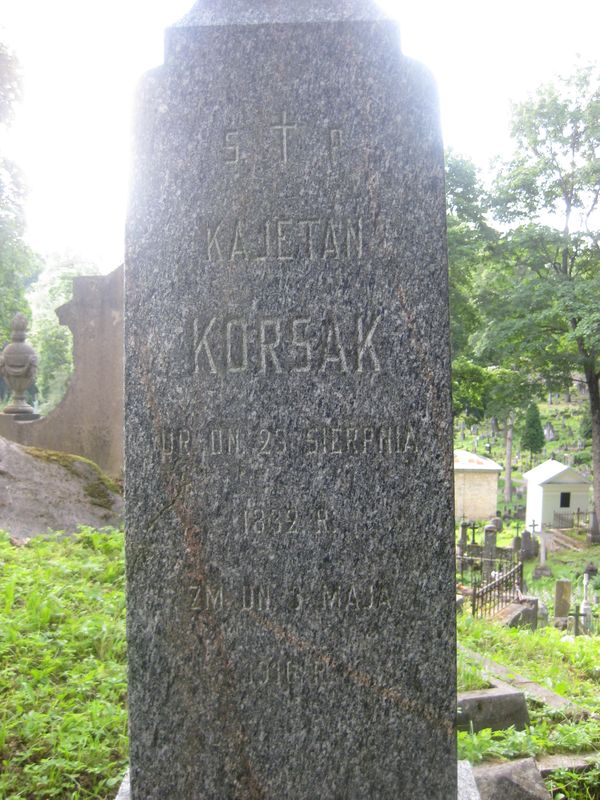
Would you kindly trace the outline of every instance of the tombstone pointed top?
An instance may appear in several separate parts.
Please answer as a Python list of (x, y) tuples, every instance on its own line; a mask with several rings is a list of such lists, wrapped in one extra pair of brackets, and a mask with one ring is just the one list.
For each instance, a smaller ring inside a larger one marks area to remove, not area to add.
[(175, 27), (267, 24), (272, 23), (290, 23), (344, 21), (374, 21), (390, 18), (379, 6), (375, 0), (197, 0), (193, 8)]

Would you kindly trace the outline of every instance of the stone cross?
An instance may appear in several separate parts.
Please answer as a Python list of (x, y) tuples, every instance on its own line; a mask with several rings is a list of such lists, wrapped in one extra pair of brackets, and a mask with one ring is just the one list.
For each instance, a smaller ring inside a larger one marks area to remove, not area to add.
[[(539, 533), (540, 537), (540, 565), (545, 565), (547, 557), (547, 544), (546, 535), (542, 524), (540, 524), (540, 529)], [(535, 523), (531, 526), (534, 527)]]
[(370, 0), (203, 0), (167, 34), (165, 65), (147, 75), (141, 86), (126, 263), (126, 467), (129, 691), (131, 788), (133, 800), (213, 798), (456, 798), (455, 715), (453, 458), (450, 396), (445, 233), (444, 164), (434, 87), (426, 70), (400, 54), (397, 29)]

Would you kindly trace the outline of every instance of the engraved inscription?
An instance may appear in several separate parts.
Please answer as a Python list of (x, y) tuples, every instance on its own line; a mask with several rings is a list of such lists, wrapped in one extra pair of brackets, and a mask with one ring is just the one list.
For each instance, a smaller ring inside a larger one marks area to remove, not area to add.
[(414, 446), (414, 435), (411, 427), (403, 425), (363, 427), (340, 426), (342, 425), (311, 429), (306, 432), (305, 447), (305, 453), (309, 455), (373, 455), (377, 454), (391, 456), (409, 452)]
[(391, 608), (390, 598), (385, 588), (372, 585), (363, 589), (354, 585), (345, 587), (337, 586), (323, 588), (323, 610), (342, 609), (348, 611), (357, 610)]
[(194, 455), (202, 461), (208, 458), (232, 458), (237, 459), (247, 456), (258, 456), (265, 459), (280, 457), (291, 451), (295, 456), (320, 457), (383, 457), (388, 458), (411, 454), (416, 446), (413, 422), (408, 418), (401, 424), (382, 424), (360, 425), (346, 421), (334, 421), (331, 425), (312, 428), (297, 428), (289, 432), (283, 429), (267, 427), (249, 430), (243, 427), (219, 425), (197, 433), (188, 429), (164, 429), (159, 433), (157, 442), (163, 462), (173, 461), (181, 457)]
[(300, 689), (304, 686), (310, 686), (316, 688), (320, 687), (323, 683), (327, 667), (325, 663), (318, 661), (311, 664), (307, 664), (299, 660), (283, 655), (281, 657), (264, 660), (249, 665), (247, 675), (249, 684), (258, 688), (278, 688), (284, 691), (290, 691), (294, 689)]
[(203, 583), (189, 587), (191, 594), (193, 598), (191, 607), (192, 611), (211, 611), (222, 610), (224, 607), (224, 594), (222, 585), (214, 586), (207, 583)]
[(363, 218), (345, 218), (321, 217), (316, 215), (302, 219), (280, 218), (253, 223), (238, 218), (228, 221), (222, 220), (206, 224), (206, 258), (211, 263), (262, 262), (269, 258), (281, 263), (299, 260), (334, 262), (354, 258), (359, 259), (363, 258), (364, 242)]
[(287, 318), (271, 315), (257, 319), (227, 319), (215, 316), (202, 322), (196, 318), (193, 324), (193, 371), (197, 373), (219, 375), (253, 372), (264, 375), (291, 373), (351, 374), (378, 373), (382, 371), (382, 357), (378, 351), (378, 338), (382, 331), (383, 314), (374, 315), (368, 319), (358, 316), (342, 325), (336, 314), (329, 314), (325, 320), (317, 320), (300, 313), (297, 317)]
[(275, 509), (269, 509), (261, 506), (257, 507), (248, 506), (244, 509), (243, 518), (243, 523), (244, 533), (246, 536), (267, 534), (268, 535), (290, 534), (297, 532), (298, 515), (297, 511), (293, 506), (283, 510)]
[(203, 581), (189, 586), (190, 608), (193, 612), (212, 613), (227, 610), (239, 612), (259, 612), (266, 613), (279, 610), (298, 612), (310, 611), (322, 616), (329, 615), (333, 612), (348, 614), (363, 612), (372, 612), (385, 613), (392, 609), (392, 593), (383, 585), (376, 582), (364, 585), (354, 583), (345, 585), (327, 585), (305, 588), (294, 587), (285, 591), (276, 590), (274, 586), (251, 581), (245, 581), (227, 587), (223, 581)]
[[(299, 146), (303, 141), (307, 143), (306, 137), (301, 138), (303, 132), (308, 132), (308, 127), (292, 120), (293, 115), (286, 110), (271, 115), (269, 121), (262, 121), (250, 126), (242, 126), (237, 124), (242, 118), (248, 120), (248, 115), (241, 115), (235, 122), (233, 117), (228, 120), (225, 128), (221, 127), (213, 120), (205, 120), (208, 130), (198, 131), (198, 139), (205, 149), (209, 148), (212, 161), (217, 154), (225, 165), (239, 165), (245, 161), (255, 170), (257, 165), (263, 161), (287, 166), (294, 156), (301, 157), (305, 154)], [(325, 123), (321, 124), (317, 123), (310, 136), (311, 144), (311, 155), (328, 159), (331, 164), (338, 164), (343, 143), (343, 133), (340, 127), (331, 128)], [(316, 150), (313, 143), (317, 143)]]

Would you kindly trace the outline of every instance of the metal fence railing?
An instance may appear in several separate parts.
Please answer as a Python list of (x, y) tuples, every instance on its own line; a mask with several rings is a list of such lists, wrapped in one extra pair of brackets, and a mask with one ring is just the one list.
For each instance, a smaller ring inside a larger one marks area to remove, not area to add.
[(553, 517), (553, 528), (566, 529), (581, 528), (589, 531), (590, 523), (590, 511), (582, 511), (578, 508), (576, 511), (562, 512), (554, 512)]
[(472, 599), (472, 616), (491, 616), (520, 597), (523, 577), (523, 563), (519, 562), (507, 571), (501, 573), (490, 582), (478, 587), (473, 586)]

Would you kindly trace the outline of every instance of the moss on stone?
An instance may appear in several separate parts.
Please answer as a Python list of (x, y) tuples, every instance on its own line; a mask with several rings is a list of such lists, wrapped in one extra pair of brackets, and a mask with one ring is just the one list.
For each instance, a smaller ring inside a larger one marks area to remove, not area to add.
[(120, 494), (120, 487), (104, 473), (93, 461), (78, 455), (34, 447), (24, 446), (23, 450), (30, 455), (47, 462), (60, 465), (71, 474), (84, 480), (91, 478), (84, 483), (84, 490), (93, 504), (110, 510), (114, 504), (110, 493)]
[(111, 495), (106, 486), (100, 479), (96, 481), (87, 483), (84, 487), (84, 490), (90, 499), (92, 504), (98, 506), (112, 510), (113, 502)]

